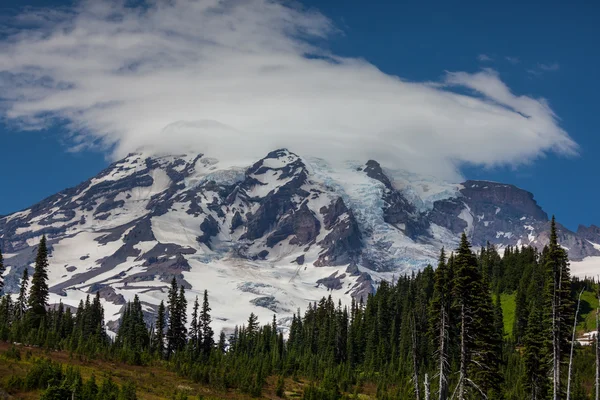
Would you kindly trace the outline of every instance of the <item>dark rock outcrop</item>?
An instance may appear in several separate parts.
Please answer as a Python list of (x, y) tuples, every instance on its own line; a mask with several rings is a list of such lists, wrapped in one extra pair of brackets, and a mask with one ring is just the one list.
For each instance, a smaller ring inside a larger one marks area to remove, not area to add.
[(357, 261), (361, 252), (362, 244), (360, 231), (357, 223), (351, 210), (347, 208), (342, 198), (339, 198), (328, 207), (324, 207), (320, 210), (323, 217), (325, 228), (330, 231), (319, 244), (325, 250), (320, 253), (318, 258), (314, 265), (317, 266), (331, 266), (348, 264)]

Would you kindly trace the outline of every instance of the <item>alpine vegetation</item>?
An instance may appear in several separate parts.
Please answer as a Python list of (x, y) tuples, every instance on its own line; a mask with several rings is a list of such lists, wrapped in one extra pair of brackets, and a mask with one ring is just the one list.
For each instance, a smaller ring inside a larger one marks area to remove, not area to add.
[[(466, 235), (462, 233), (456, 250), (440, 250), (436, 269), (429, 265), (421, 271), (398, 276), (393, 282), (381, 281), (377, 291), (345, 305), (327, 296), (294, 313), (286, 335), (278, 326), (275, 314), (270, 323), (262, 325), (254, 313), (228, 333), (221, 330), (216, 341), (213, 331), (209, 289), (188, 308), (185, 286), (174, 275), (165, 304), (161, 302), (156, 317), (150, 317), (137, 295), (125, 305), (114, 337), (108, 334), (99, 292), (82, 300), (75, 311), (61, 303), (48, 307), (44, 295), (48, 277), (44, 272), (48, 262), (45, 237), (39, 243), (31, 290), (22, 289), (16, 303), (9, 294), (0, 300), (0, 339), (133, 365), (160, 366), (194, 382), (225, 392), (234, 390), (259, 398), (273, 390), (268, 382), (276, 382), (276, 396), (284, 397), (290, 384), (304, 399), (336, 399), (362, 395), (399, 399), (570, 399), (587, 399), (596, 389), (598, 371), (590, 367), (598, 354), (595, 339), (591, 346), (580, 346), (576, 338), (584, 312), (590, 317), (597, 307), (598, 283), (571, 277), (567, 253), (558, 243), (557, 226), (552, 218), (549, 243), (540, 251), (533, 247), (507, 247), (502, 257), (491, 243), (474, 253)], [(102, 398), (100, 393), (83, 397), (86, 390), (80, 375), (65, 372), (61, 366), (42, 360), (34, 367), (53, 370), (59, 378), (32, 385), (13, 383), (13, 390), (44, 388), (43, 397), (62, 390), (77, 398)], [(135, 385), (130, 382), (120, 387), (112, 383), (114, 393), (135, 393)], [(26, 274), (20, 286), (26, 289), (28, 282)]]

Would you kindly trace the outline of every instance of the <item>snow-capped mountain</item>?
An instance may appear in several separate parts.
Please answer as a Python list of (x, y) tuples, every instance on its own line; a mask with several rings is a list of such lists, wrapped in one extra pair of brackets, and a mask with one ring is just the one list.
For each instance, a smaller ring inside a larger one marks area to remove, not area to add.
[[(99, 291), (105, 305), (107, 321), (114, 326), (122, 306), (137, 293), (150, 315), (165, 296), (172, 276), (187, 288), (188, 301), (208, 289), (217, 330), (243, 323), (252, 310), (265, 322), (276, 312), (282, 327), (286, 325), (292, 313), (325, 295), (347, 302), (351, 297), (360, 298), (374, 290), (380, 280), (419, 269), (434, 261), (442, 245), (453, 249), (461, 232), (466, 231), (475, 246), (487, 244), (544, 246), (548, 239), (548, 215), (536, 204), (532, 194), (511, 185), (480, 181), (451, 184), (401, 171), (384, 170), (375, 160), (333, 166), (321, 159), (304, 158), (284, 149), (272, 152), (251, 166), (225, 164), (204, 155), (154, 156), (133, 153), (82, 184), (49, 197), (31, 208), (0, 218), (0, 242), (8, 267), (5, 279), (7, 292), (16, 292), (23, 268), (31, 268), (40, 236), (46, 234), (49, 243), (51, 300), (76, 306), (87, 295)], [(573, 232), (561, 227), (561, 241), (574, 261), (600, 254), (600, 229), (594, 226)]]

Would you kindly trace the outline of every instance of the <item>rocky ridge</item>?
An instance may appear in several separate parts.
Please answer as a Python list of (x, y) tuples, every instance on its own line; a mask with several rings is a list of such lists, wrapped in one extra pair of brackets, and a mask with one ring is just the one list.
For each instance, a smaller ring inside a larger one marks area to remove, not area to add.
[[(529, 245), (541, 248), (547, 243), (548, 215), (538, 206), (532, 194), (509, 184), (470, 180), (458, 185), (424, 179), (415, 181), (389, 171), (373, 160), (333, 167), (322, 160), (301, 157), (285, 149), (273, 151), (250, 167), (225, 165), (205, 155), (151, 156), (135, 153), (115, 163), (94, 178), (56, 194), (23, 211), (0, 218), (0, 245), (9, 268), (5, 278), (7, 291), (15, 293), (23, 268), (31, 268), (38, 240), (46, 234), (51, 249), (50, 267), (51, 301), (75, 305), (88, 294), (99, 291), (113, 326), (124, 303), (137, 293), (150, 315), (165, 296), (168, 283), (174, 275), (187, 289), (191, 301), (206, 288), (212, 295), (217, 325), (228, 329), (243, 321), (252, 310), (264, 319), (277, 312), (281, 326), (285, 326), (292, 312), (328, 293), (341, 300), (364, 297), (375, 289), (378, 281), (421, 268), (434, 260), (441, 246), (453, 247), (460, 233), (466, 231), (475, 246), (491, 243), (499, 247)], [(561, 240), (573, 260), (600, 255), (600, 227), (580, 227), (576, 233), (560, 227)]]

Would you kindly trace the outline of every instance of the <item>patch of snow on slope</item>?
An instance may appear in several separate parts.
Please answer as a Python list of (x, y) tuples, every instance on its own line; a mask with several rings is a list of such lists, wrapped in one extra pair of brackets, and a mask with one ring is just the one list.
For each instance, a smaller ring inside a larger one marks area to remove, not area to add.
[(384, 203), (382, 197), (385, 187), (381, 182), (370, 178), (361, 170), (362, 164), (355, 162), (347, 162), (344, 168), (333, 168), (323, 160), (317, 159), (310, 159), (308, 163), (312, 172), (312, 177), (330, 189), (342, 198), (347, 206), (352, 210), (359, 225), (363, 238), (366, 242), (366, 248), (370, 250), (368, 256), (377, 258), (383, 255), (397, 267), (406, 270), (415, 270), (424, 267), (430, 259), (435, 259), (437, 251), (432, 246), (416, 243), (399, 230), (384, 221), (383, 212)]
[[(213, 319), (213, 328), (217, 333), (224, 329), (229, 332), (239, 323), (246, 320), (252, 311), (258, 316), (261, 323), (267, 323), (272, 320), (275, 311), (250, 303), (262, 297), (276, 309), (279, 318), (288, 317), (298, 309), (304, 311), (309, 303), (319, 300), (328, 293), (314, 284), (317, 280), (331, 275), (336, 272), (340, 275), (344, 273), (345, 267), (324, 267), (316, 268), (311, 266), (281, 263), (275, 267), (268, 262), (256, 262), (234, 259), (221, 260), (205, 264), (192, 258), (189, 261), (192, 270), (183, 273), (185, 279), (192, 284), (193, 288), (185, 292), (189, 305), (197, 295), (200, 299), (205, 288), (207, 289), (211, 304)], [(344, 304), (349, 304), (350, 298), (345, 285), (343, 290), (330, 292), (335, 302), (341, 299)], [(147, 294), (152, 303), (158, 304), (164, 297), (153, 290)], [(190, 306), (187, 311), (191, 313)]]
[(177, 209), (163, 215), (151, 218), (152, 231), (156, 239), (161, 243), (171, 243), (178, 244), (185, 247), (196, 248), (198, 245), (196, 238), (201, 235), (200, 224), (203, 221), (188, 214), (179, 207), (180, 203), (176, 203), (173, 208)]
[(600, 250), (600, 244), (595, 243), (588, 240), (588, 244), (589, 242), (595, 249)]
[(580, 261), (571, 261), (570, 266), (571, 274), (580, 278), (588, 277), (589, 278), (597, 279), (598, 275), (600, 275), (600, 256), (593, 256), (591, 257), (587, 257)]
[(463, 220), (467, 223), (467, 228), (466, 226), (465, 232), (468, 236), (472, 234), (474, 227), (474, 219), (470, 209), (467, 205), (463, 203), (465, 207), (463, 208), (458, 216), (458, 218), (462, 219)]
[[(50, 287), (67, 280), (76, 275), (99, 267), (98, 260), (113, 254), (123, 245), (122, 241), (109, 242), (104, 245), (100, 245), (95, 239), (104, 235), (100, 233), (82, 232), (74, 236), (63, 239), (53, 245), (53, 251), (49, 258), (48, 281)], [(70, 271), (66, 269), (73, 266), (77, 266), (77, 269)]]
[(431, 210), (435, 201), (458, 197), (462, 186), (459, 184), (445, 182), (431, 176), (421, 175), (415, 174), (405, 170), (390, 169), (386, 168), (384, 172), (389, 178), (394, 188), (401, 191), (408, 200), (421, 212)]

